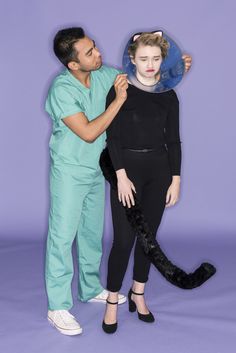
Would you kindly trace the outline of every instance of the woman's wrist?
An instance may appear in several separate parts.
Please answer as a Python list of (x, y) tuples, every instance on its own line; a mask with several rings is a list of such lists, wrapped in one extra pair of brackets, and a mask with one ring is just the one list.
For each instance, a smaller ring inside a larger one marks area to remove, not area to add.
[(121, 169), (117, 170), (116, 171), (117, 179), (121, 179), (122, 178), (127, 177), (127, 176), (126, 172), (124, 168)]
[(180, 175), (173, 175), (172, 178), (172, 183), (179, 184), (181, 180), (180, 177)]

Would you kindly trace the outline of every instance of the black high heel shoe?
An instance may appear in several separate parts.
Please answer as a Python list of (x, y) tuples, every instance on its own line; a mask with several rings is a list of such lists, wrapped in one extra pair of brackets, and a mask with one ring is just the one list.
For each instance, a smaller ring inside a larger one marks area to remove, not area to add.
[[(104, 331), (105, 332), (109, 334), (115, 333), (117, 329), (118, 324), (117, 322), (113, 324), (106, 324), (104, 320), (103, 319), (102, 327)], [(114, 303), (107, 300), (105, 301), (109, 304), (116, 305), (119, 303), (117, 302)]]
[[(133, 294), (136, 295), (144, 295), (144, 293), (137, 293), (132, 290), (132, 287), (129, 291), (128, 295), (129, 311), (131, 312), (135, 312), (137, 309), (136, 303), (131, 299), (131, 295)], [(142, 321), (149, 323), (151, 323), (155, 321), (155, 319), (152, 313), (150, 312), (147, 314), (142, 314), (137, 311), (138, 315), (138, 318)]]

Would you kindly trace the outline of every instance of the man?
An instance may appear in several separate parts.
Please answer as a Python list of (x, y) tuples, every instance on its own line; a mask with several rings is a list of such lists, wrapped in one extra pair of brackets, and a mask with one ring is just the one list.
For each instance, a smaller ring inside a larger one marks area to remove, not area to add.
[[(83, 330), (77, 320), (70, 314), (69, 310), (72, 306), (71, 282), (73, 275), (72, 244), (75, 238), (76, 243), (79, 277), (78, 294), (81, 301), (90, 301), (105, 302), (108, 292), (102, 288), (99, 277), (99, 270), (102, 253), (102, 242), (105, 190), (104, 179), (99, 166), (99, 158), (105, 144), (105, 131), (117, 114), (127, 97), (126, 91), (128, 86), (126, 75), (120, 74), (118, 70), (102, 65), (101, 55), (93, 40), (86, 36), (82, 28), (68, 28), (58, 32), (54, 39), (54, 53), (67, 68), (55, 78), (50, 88), (46, 102), (46, 109), (53, 121), (53, 130), (50, 142), (51, 165), (50, 174), (50, 195), (51, 201), (47, 244), (45, 276), (48, 299), (48, 320), (62, 333), (68, 335), (80, 334)], [(116, 97), (105, 111), (106, 96), (113, 83), (116, 91)], [(125, 303), (126, 298), (119, 293), (119, 304)], [(191, 62), (189, 57), (185, 57), (186, 67), (190, 66)]]

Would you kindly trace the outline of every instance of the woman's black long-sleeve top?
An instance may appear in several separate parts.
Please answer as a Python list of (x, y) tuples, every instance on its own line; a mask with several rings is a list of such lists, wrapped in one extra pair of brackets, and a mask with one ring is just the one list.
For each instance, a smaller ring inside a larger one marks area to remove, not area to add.
[[(181, 163), (181, 143), (179, 133), (179, 102), (176, 94), (174, 90), (170, 90), (162, 93), (152, 93), (143, 91), (130, 84), (127, 91), (128, 96), (125, 102), (107, 130), (107, 144), (114, 168), (117, 170), (124, 168), (122, 153), (122, 149), (159, 149), (162, 145), (167, 147), (170, 169), (172, 175), (180, 175)], [(115, 90), (113, 85), (107, 96), (106, 107), (115, 99)]]

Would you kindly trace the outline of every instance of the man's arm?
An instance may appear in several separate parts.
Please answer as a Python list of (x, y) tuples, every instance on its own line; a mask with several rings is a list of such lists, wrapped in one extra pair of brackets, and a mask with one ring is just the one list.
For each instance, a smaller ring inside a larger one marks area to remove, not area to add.
[(96, 118), (91, 121), (89, 121), (85, 114), (81, 112), (75, 114), (62, 119), (66, 126), (82, 139), (89, 143), (91, 143), (106, 130), (119, 111), (121, 107), (125, 101), (127, 97), (126, 91), (128, 87), (126, 76), (127, 75), (121, 74), (117, 76), (114, 85), (116, 94), (115, 98), (104, 112)]

